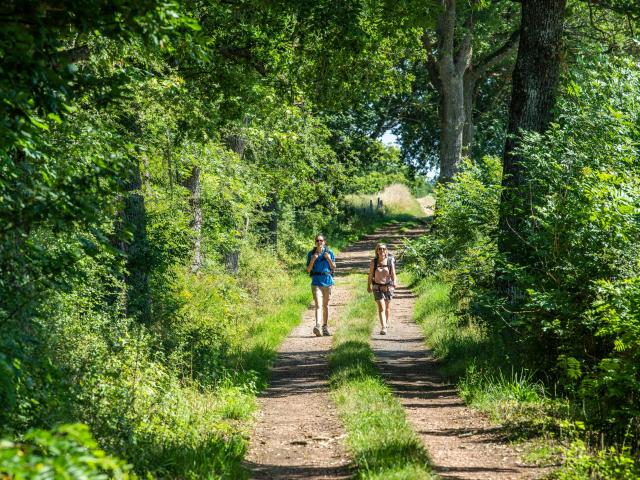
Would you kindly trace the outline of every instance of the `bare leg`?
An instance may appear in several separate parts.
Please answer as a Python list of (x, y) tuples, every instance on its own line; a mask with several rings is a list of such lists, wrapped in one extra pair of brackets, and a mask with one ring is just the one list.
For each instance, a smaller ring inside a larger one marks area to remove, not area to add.
[(328, 325), (329, 315), (329, 310), (330, 292), (329, 288), (323, 288), (322, 291), (322, 302), (323, 326), (327, 326)]
[(387, 302), (386, 300), (385, 313), (387, 325), (389, 325), (391, 322), (391, 310), (390, 306), (391, 304), (389, 299)]
[(386, 328), (387, 324), (387, 320), (385, 310), (385, 300), (376, 300), (376, 301), (378, 308), (378, 314), (380, 322), (381, 328)]
[(312, 287), (314, 303), (315, 323), (315, 327), (320, 327), (321, 323), (321, 313), (320, 306), (323, 301), (322, 297), (323, 297), (321, 288), (316, 287)]

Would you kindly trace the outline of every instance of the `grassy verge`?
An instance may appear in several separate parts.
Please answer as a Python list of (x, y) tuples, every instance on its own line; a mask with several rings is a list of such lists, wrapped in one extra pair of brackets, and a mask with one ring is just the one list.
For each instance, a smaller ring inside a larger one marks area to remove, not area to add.
[(560, 407), (552, 402), (543, 385), (528, 370), (515, 368), (509, 360), (509, 354), (497, 339), (490, 338), (484, 328), (472, 318), (463, 320), (455, 314), (455, 307), (449, 299), (450, 287), (448, 283), (434, 278), (427, 278), (413, 284), (413, 288), (417, 296), (414, 318), (423, 330), (427, 344), (432, 348), (436, 357), (441, 360), (441, 371), (447, 377), (456, 381), (459, 393), (467, 404), (489, 414), (492, 419), (508, 427), (513, 437), (530, 436), (545, 430), (547, 416)]
[[(374, 303), (365, 291), (358, 294), (342, 319), (334, 337), (334, 350), (330, 357), (332, 394), (347, 431), (347, 444), (354, 458), (358, 471), (358, 478), (369, 479), (428, 479), (436, 477), (430, 472), (428, 456), (419, 439), (408, 425), (403, 408), (375, 369), (373, 354), (368, 341), (376, 313)], [(351, 288), (364, 283), (363, 275), (353, 275), (347, 278)]]
[[(548, 478), (567, 480), (577, 480), (591, 478), (624, 479), (639, 478), (637, 461), (629, 452), (616, 449), (603, 450), (585, 440), (589, 435), (584, 429), (584, 423), (572, 420), (571, 406), (567, 400), (555, 398), (529, 370), (514, 368), (509, 360), (509, 352), (495, 339), (490, 338), (485, 330), (473, 320), (462, 321), (455, 314), (455, 307), (449, 299), (449, 283), (433, 278), (426, 278), (412, 284), (417, 297), (414, 318), (423, 330), (427, 343), (441, 361), (443, 374), (456, 382), (460, 396), (470, 406), (488, 414), (493, 421), (503, 426), (505, 432), (512, 440), (525, 441), (523, 459), (533, 464), (559, 466)], [(411, 283), (411, 278), (405, 276), (404, 281)]]

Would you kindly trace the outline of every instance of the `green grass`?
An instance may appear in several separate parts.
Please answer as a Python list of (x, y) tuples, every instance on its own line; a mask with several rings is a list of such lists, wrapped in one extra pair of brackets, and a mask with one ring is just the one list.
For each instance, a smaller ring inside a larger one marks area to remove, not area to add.
[[(417, 297), (414, 313), (414, 321), (421, 326), (427, 343), (437, 358), (444, 360), (442, 367), (442, 373), (449, 378), (457, 378), (464, 374), (469, 365), (485, 355), (488, 350), (488, 341), (482, 328), (471, 320), (461, 324), (455, 313), (455, 306), (451, 303), (449, 295), (450, 291), (449, 284), (434, 278), (428, 278), (412, 285)], [(401, 278), (406, 283), (412, 283), (408, 274), (402, 274)]]
[(287, 287), (287, 293), (280, 304), (270, 306), (261, 316), (257, 317), (240, 343), (234, 364), (235, 371), (251, 371), (257, 373), (258, 389), (262, 389), (266, 386), (271, 365), (275, 357), (277, 349), (289, 332), (300, 322), (302, 313), (308, 308), (311, 300), (310, 283), (308, 275), (301, 272), (292, 277), (292, 281)]
[[(428, 479), (435, 478), (429, 467), (429, 458), (420, 440), (408, 425), (403, 408), (382, 379), (374, 365), (374, 357), (368, 341), (376, 315), (375, 304), (363, 289), (358, 294), (341, 320), (334, 337), (334, 349), (330, 357), (332, 395), (338, 407), (338, 411), (347, 431), (347, 443), (357, 467), (357, 477), (364, 479)], [(364, 275), (351, 275), (347, 279), (352, 288), (364, 284)]]
[[(555, 429), (555, 418), (563, 418), (566, 405), (551, 399), (541, 382), (535, 378), (532, 372), (521, 367), (516, 367), (511, 363), (509, 354), (499, 339), (491, 338), (483, 327), (473, 318), (462, 319), (456, 315), (455, 308), (450, 299), (450, 284), (435, 278), (427, 278), (414, 283), (413, 289), (417, 296), (414, 318), (423, 330), (427, 344), (441, 363), (440, 369), (443, 375), (456, 383), (461, 398), (469, 405), (488, 414), (494, 422), (502, 424), (506, 432), (513, 440), (535, 437)], [(403, 280), (411, 282), (409, 276), (404, 276)]]

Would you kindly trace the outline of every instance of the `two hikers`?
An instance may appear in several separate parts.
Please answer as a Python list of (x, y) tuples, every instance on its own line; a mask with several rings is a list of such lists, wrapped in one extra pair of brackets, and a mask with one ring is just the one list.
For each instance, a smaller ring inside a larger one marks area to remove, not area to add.
[[(315, 246), (307, 255), (307, 272), (312, 276), (311, 284), (315, 310), (315, 325), (312, 332), (317, 336), (329, 336), (330, 332), (328, 328), (329, 312), (329, 302), (331, 297), (333, 282), (333, 274), (336, 268), (334, 252), (326, 246), (325, 237), (320, 234), (315, 237)], [(380, 335), (386, 335), (390, 318), (390, 303), (397, 285), (395, 263), (393, 256), (389, 255), (387, 247), (384, 243), (378, 243), (375, 249), (375, 257), (371, 260), (367, 284), (367, 289), (370, 294), (372, 291), (378, 307), (378, 314), (381, 326)]]
[[(307, 254), (307, 272), (312, 276), (311, 285), (314, 300), (315, 314), (315, 325), (312, 332), (317, 336), (329, 336), (330, 332), (328, 328), (329, 310), (328, 308), (334, 282), (333, 279), (333, 273), (336, 267), (334, 253), (327, 247), (325, 239), (323, 235), (320, 234), (315, 237), (315, 247)], [(322, 317), (322, 328), (320, 323)], [(322, 305), (322, 311), (319, 309)]]
[(367, 289), (369, 293), (373, 292), (374, 298), (378, 307), (378, 314), (381, 326), (380, 335), (386, 335), (390, 318), (390, 303), (394, 293), (397, 283), (396, 279), (395, 260), (393, 256), (389, 255), (386, 244), (378, 243), (375, 249), (375, 255), (370, 264)]

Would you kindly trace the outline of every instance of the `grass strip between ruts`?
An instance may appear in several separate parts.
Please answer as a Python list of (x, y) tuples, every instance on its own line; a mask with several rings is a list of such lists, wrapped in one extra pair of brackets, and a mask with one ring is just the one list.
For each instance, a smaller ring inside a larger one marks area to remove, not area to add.
[(339, 414), (347, 430), (347, 445), (354, 459), (357, 470), (356, 478), (367, 479), (400, 479), (411, 480), (436, 478), (429, 466), (430, 462), (426, 450), (407, 422), (404, 409), (383, 380), (374, 363), (374, 355), (369, 343), (370, 332), (376, 317), (376, 305), (363, 287), (367, 283), (364, 276), (355, 274), (343, 279), (352, 288), (357, 288), (358, 292), (344, 316), (338, 320), (338, 325), (334, 338), (334, 347), (330, 359), (332, 396), (337, 405)]

